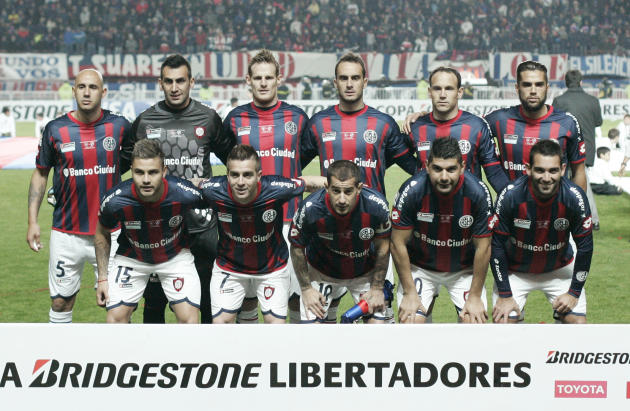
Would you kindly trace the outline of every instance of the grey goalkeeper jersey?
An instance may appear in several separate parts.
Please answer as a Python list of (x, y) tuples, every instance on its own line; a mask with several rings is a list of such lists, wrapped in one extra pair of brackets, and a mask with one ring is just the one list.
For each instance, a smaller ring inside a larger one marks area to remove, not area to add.
[[(197, 101), (191, 99), (190, 104), (182, 110), (174, 110), (168, 107), (164, 101), (160, 101), (139, 115), (133, 123), (131, 132), (133, 142), (146, 138), (158, 139), (165, 154), (165, 164), (170, 175), (187, 179), (196, 178), (212, 178), (212, 171), (210, 161), (211, 151), (225, 164), (227, 156), (235, 144), (233, 138), (222, 131), (222, 122), (215, 110)], [(195, 209), (189, 214), (187, 220), (189, 232), (200, 232), (214, 225), (211, 210), (201, 210)]]

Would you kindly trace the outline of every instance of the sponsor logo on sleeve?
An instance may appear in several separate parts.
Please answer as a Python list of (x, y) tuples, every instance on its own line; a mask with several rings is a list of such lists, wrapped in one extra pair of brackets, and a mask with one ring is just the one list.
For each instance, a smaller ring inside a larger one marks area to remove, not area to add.
[(591, 229), (592, 225), (592, 219), (590, 216), (583, 220), (582, 227), (587, 230)]
[(585, 155), (586, 153), (586, 149), (585, 144), (582, 140), (579, 144), (579, 152), (581, 155)]
[(488, 228), (491, 230), (493, 230), (499, 220), (499, 218), (497, 214), (495, 214), (490, 217), (488, 223)]

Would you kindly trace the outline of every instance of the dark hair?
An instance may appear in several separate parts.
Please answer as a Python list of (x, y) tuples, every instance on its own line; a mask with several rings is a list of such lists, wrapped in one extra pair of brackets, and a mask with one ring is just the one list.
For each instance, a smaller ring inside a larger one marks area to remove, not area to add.
[(337, 76), (337, 69), (340, 64), (346, 62), (359, 64), (362, 70), (362, 74), (365, 79), (366, 75), (366, 69), (365, 64), (362, 58), (358, 55), (352, 52), (348, 52), (340, 57), (335, 66), (335, 79)]
[(459, 145), (458, 140), (452, 137), (446, 137), (442, 138), (438, 138), (432, 143), (431, 150), (428, 157), (428, 163), (432, 162), (434, 158), (439, 158), (443, 159), (456, 158), (458, 163), (461, 164), (463, 163), (463, 159)]
[(10, 108), (8, 106), (4, 106), (2, 109), (2, 112), (5, 113), (10, 111)]
[(568, 89), (569, 88), (576, 88), (580, 86), (580, 83), (582, 79), (582, 75), (580, 71), (578, 70), (569, 70), (565, 75), (565, 83)]
[(267, 63), (273, 64), (275, 67), (275, 73), (278, 78), (280, 71), (280, 66), (278, 62), (271, 52), (266, 49), (262, 49), (249, 61), (248, 66), (248, 75), (252, 77), (252, 67), (254, 64)]
[(143, 139), (136, 142), (133, 149), (131, 156), (132, 163), (136, 158), (141, 159), (152, 159), (158, 157), (160, 158), (162, 166), (164, 165), (164, 159), (165, 155), (158, 141), (153, 139)]
[(562, 162), (562, 149), (559, 144), (556, 140), (548, 139), (540, 140), (532, 146), (530, 153), (529, 162), (530, 166), (532, 166), (535, 155), (539, 154), (543, 156), (552, 157), (557, 156)]
[(608, 138), (614, 139), (615, 138), (620, 136), (620, 131), (616, 128), (610, 128), (608, 132)]
[(607, 153), (611, 151), (610, 148), (606, 147), (598, 147), (596, 151), (597, 157), (599, 158), (603, 157)]
[(461, 88), (461, 75), (456, 69), (449, 67), (440, 66), (432, 71), (429, 77), (429, 83), (431, 86), (431, 82), (433, 75), (439, 72), (443, 72), (452, 74), (456, 77), (457, 81), (457, 89)]
[(261, 171), (261, 164), (260, 159), (256, 151), (252, 146), (243, 144), (238, 144), (234, 146), (228, 155), (226, 161), (226, 165), (229, 171), (229, 161), (245, 161), (250, 159), (254, 159), (256, 163), (256, 171)]
[(361, 173), (360, 169), (356, 164), (351, 161), (347, 160), (336, 160), (328, 167), (327, 174), (327, 181), (329, 185), (333, 176), (340, 181), (346, 181), (351, 179), (355, 179), (355, 186), (362, 182)]
[(517, 83), (521, 82), (521, 73), (525, 71), (541, 71), (544, 73), (545, 83), (549, 82), (548, 81), (547, 76), (547, 70), (546, 66), (538, 62), (529, 60), (523, 62), (518, 65), (517, 70)]
[(163, 62), (161, 66), (160, 73), (160, 78), (163, 79), (164, 68), (167, 67), (174, 69), (182, 66), (186, 66), (188, 73), (188, 79), (192, 78), (191, 67), (188, 61), (182, 56), (178, 54), (174, 54), (167, 57)]

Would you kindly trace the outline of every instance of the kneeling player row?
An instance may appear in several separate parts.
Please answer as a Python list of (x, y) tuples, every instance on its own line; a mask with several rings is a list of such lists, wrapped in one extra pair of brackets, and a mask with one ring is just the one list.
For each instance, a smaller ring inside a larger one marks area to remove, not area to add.
[[(590, 264), (592, 245), (589, 208), (582, 190), (563, 177), (560, 146), (545, 140), (533, 146), (528, 174), (507, 187), (500, 195), (493, 214), (490, 194), (482, 182), (465, 170), (458, 142), (447, 137), (434, 142), (427, 168), (404, 182), (396, 198), (391, 215), (383, 194), (362, 185), (360, 169), (350, 161), (336, 161), (329, 167), (327, 178), (308, 176), (297, 179), (261, 175), (259, 160), (255, 150), (245, 145), (236, 146), (227, 159), (227, 175), (206, 180), (198, 191), (190, 182), (165, 175), (162, 150), (151, 139), (136, 143), (132, 162), (132, 181), (123, 182), (103, 198), (95, 243), (100, 274), (107, 272), (111, 229), (122, 224), (113, 269), (98, 278), (97, 301), (108, 308), (108, 322), (128, 322), (152, 272), (158, 276), (179, 322), (197, 322), (200, 287), (190, 253), (183, 215), (187, 209), (211, 207), (219, 219), (219, 246), (210, 287), (214, 320), (218, 323), (233, 322), (246, 294), (257, 294), (266, 323), (285, 322), (291, 279), (290, 268), (294, 268), (301, 295), (302, 322), (323, 321), (331, 301), (349, 289), (356, 302), (361, 298), (367, 302), (369, 322), (384, 322), (386, 305), (383, 289), (391, 251), (400, 279), (398, 294), (400, 322), (425, 322), (440, 284), (446, 286), (463, 321), (486, 322), (484, 283), (490, 256), (495, 277), (494, 321), (517, 320), (530, 289), (543, 289), (561, 320), (568, 322), (585, 321), (586, 305), (582, 289)], [(285, 226), (291, 246), (291, 261), (283, 234), (282, 205), (291, 198), (301, 195), (305, 190), (316, 191), (303, 200), (289, 227)], [(571, 234), (578, 246), (575, 261), (569, 241)]]

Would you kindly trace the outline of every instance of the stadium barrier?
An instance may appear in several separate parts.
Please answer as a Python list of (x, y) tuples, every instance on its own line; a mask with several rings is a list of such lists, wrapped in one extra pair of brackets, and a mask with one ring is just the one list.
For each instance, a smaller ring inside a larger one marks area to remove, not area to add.
[(620, 410), (630, 408), (630, 325), (563, 326), (559, 325), (475, 325), (438, 324), (422, 326), (358, 326), (348, 325), (314, 326), (286, 325), (222, 326), (73, 324), (69, 325), (31, 324), (0, 324), (0, 397), (5, 409), (45, 409), (54, 404), (63, 404), (64, 409), (88, 409), (93, 410), (132, 409), (170, 410), (185, 407), (219, 410), (259, 410), (384, 409), (408, 410), (427, 409), (446, 409), (489, 410), (495, 403), (508, 410)]
[[(4, 103), (10, 107), (16, 121), (34, 121), (37, 113), (42, 112), (48, 118), (54, 118), (73, 109), (74, 105), (72, 101), (57, 100), (53, 101), (31, 100), (17, 100)], [(431, 111), (431, 100), (400, 99), (400, 100), (365, 99), (367, 104), (390, 115), (400, 122), (409, 114), (418, 111)], [(459, 100), (459, 107), (474, 114), (483, 116), (497, 109), (520, 104), (519, 100), (513, 99), (493, 100)], [(132, 120), (156, 101), (131, 101), (104, 99), (103, 108), (117, 112)], [(602, 108), (602, 115), (604, 119), (619, 120), (626, 114), (630, 114), (630, 100), (624, 99), (605, 99), (599, 101)], [(332, 105), (337, 104), (337, 100), (290, 100), (289, 103), (299, 106), (310, 116)], [(214, 108), (221, 113), (224, 107), (229, 104), (229, 100), (214, 100), (205, 102)], [(546, 102), (551, 105), (551, 99)]]

